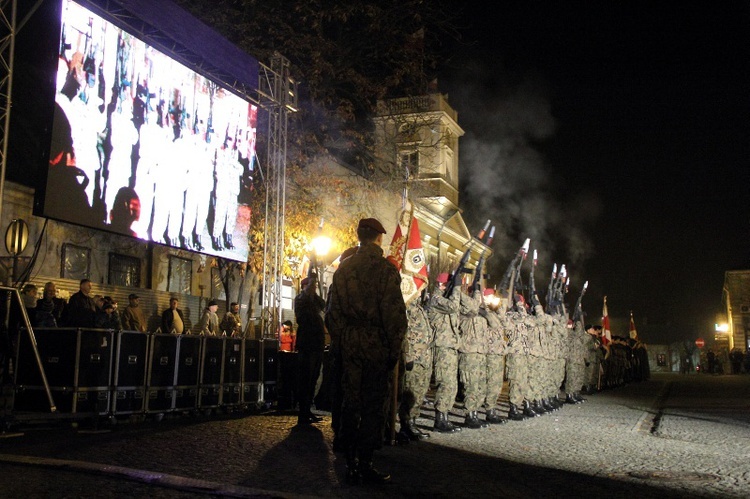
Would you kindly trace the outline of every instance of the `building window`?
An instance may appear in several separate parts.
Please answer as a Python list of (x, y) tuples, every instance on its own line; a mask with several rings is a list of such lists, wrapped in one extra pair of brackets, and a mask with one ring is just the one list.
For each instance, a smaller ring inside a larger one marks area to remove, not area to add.
[(109, 277), (107, 282), (116, 286), (129, 286), (135, 288), (141, 288), (141, 259), (133, 256), (119, 255), (116, 253), (109, 253)]
[(90, 267), (91, 249), (67, 243), (62, 245), (62, 254), (61, 277), (75, 280), (90, 279)]
[(408, 150), (404, 150), (400, 152), (400, 167), (408, 169), (410, 177), (418, 177), (419, 169), (419, 151), (412, 149)]
[(168, 276), (167, 291), (172, 292), (186, 294), (191, 294), (192, 286), (192, 260), (170, 255), (169, 260)]

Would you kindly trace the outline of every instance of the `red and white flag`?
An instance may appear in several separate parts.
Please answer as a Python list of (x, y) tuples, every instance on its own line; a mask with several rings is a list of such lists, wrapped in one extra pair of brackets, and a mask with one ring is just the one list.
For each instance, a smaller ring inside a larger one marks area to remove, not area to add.
[[(396, 228), (387, 259), (393, 263), (400, 272), (402, 278), (401, 289), (406, 304), (419, 296), (428, 283), (428, 275), (425, 255), (421, 241), (419, 227), (417, 219), (405, 212)], [(409, 225), (403, 224), (405, 218)]]
[(610, 322), (608, 314), (607, 302), (606, 295), (603, 302), (602, 325), (602, 344), (606, 346), (612, 341), (610, 326)]
[(630, 314), (629, 336), (632, 339), (637, 340), (638, 338), (636, 327), (635, 325), (632, 310)]

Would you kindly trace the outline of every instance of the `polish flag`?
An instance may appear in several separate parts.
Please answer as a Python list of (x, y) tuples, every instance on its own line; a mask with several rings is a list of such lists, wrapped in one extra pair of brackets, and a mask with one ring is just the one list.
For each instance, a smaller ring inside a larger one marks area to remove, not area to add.
[(607, 300), (605, 295), (603, 303), (602, 324), (602, 344), (606, 346), (612, 341), (610, 326), (610, 322), (608, 314)]

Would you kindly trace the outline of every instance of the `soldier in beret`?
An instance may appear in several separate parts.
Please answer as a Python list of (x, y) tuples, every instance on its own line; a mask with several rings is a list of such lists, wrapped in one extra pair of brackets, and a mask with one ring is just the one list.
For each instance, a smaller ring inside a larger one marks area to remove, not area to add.
[(374, 451), (382, 445), (385, 419), (384, 408), (388, 392), (388, 375), (398, 362), (407, 328), (406, 308), (400, 286), (401, 278), (397, 269), (385, 259), (381, 245), (385, 229), (376, 218), (361, 219), (356, 230), (360, 245), (356, 253), (342, 262), (334, 275), (329, 294), (329, 300), (326, 320), (332, 335), (340, 341), (343, 399), (341, 430), (346, 448), (347, 478), (348, 483), (384, 483), (390, 480), (390, 475), (375, 470), (372, 461)]

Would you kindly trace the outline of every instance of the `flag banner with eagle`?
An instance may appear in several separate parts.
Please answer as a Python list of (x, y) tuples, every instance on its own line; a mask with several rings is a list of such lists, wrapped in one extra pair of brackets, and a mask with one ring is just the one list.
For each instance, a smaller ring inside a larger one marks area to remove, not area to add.
[(401, 274), (401, 290), (406, 304), (419, 296), (428, 283), (428, 273), (425, 255), (421, 241), (418, 220), (412, 215), (405, 211), (400, 218), (399, 224), (397, 225), (387, 258), (390, 262), (394, 264)]
[(636, 328), (632, 311), (631, 310), (630, 314), (629, 337), (634, 340), (638, 340), (638, 336)]

